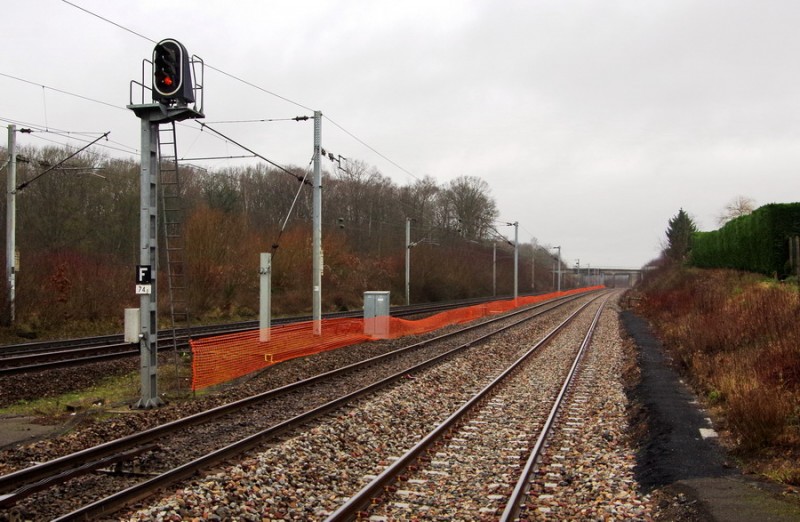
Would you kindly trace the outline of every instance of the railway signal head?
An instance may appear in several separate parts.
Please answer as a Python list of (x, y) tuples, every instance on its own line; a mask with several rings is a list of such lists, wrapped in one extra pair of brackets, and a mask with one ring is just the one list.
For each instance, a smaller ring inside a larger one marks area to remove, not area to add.
[(169, 104), (176, 102), (184, 104), (194, 102), (193, 85), (188, 53), (181, 43), (173, 39), (165, 39), (156, 44), (153, 53), (153, 75), (152, 84), (153, 100)]

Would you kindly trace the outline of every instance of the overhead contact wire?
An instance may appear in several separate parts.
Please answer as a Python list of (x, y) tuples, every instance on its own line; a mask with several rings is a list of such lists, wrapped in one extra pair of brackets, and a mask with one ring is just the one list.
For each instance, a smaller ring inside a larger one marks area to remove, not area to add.
[(228, 141), (247, 151), (266, 162), (298, 180), (299, 182), (311, 185), (304, 176), (302, 177), (293, 173), (284, 167), (247, 147), (204, 123), (200, 121), (196, 122), (200, 125), (202, 129), (207, 129)]
[(91, 146), (98, 141), (108, 136), (109, 132), (104, 133), (104, 134), (85, 146), (71, 154), (54, 165), (48, 168), (31, 179), (19, 185), (15, 188), (15, 192), (18, 192), (24, 189), (34, 181), (40, 178), (49, 172), (55, 169)]
[[(260, 91), (301, 108), (310, 112), (315, 112), (310, 107), (257, 85), (242, 78), (206, 63), (205, 66), (212, 70)], [(343, 132), (362, 145), (392, 165), (413, 178), (419, 181), (421, 179), (410, 171), (388, 157), (345, 128), (329, 117), (322, 115), (329, 121)], [(61, 0), (65, 3), (128, 32), (153, 43), (157, 43), (153, 39), (141, 34), (118, 23), (99, 15), (68, 0)]]

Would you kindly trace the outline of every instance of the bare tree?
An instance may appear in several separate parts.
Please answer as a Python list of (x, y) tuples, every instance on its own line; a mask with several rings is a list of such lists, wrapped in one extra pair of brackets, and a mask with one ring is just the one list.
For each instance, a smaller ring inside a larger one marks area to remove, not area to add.
[(754, 211), (756, 207), (756, 202), (751, 198), (740, 195), (730, 201), (724, 208), (717, 218), (718, 226), (722, 227), (730, 221), (738, 217), (748, 215)]
[(488, 183), (478, 177), (462, 176), (451, 181), (442, 194), (440, 208), (443, 213), (442, 222), (445, 227), (456, 231), (459, 235), (468, 239), (483, 239), (490, 230), (489, 226), (497, 217), (498, 213), (494, 199), (491, 197)]
[(427, 176), (418, 180), (413, 184), (402, 188), (400, 192), (401, 203), (404, 207), (404, 211), (417, 220), (417, 225), (425, 229), (433, 225), (434, 219), (437, 209), (437, 199), (442, 190), (431, 176)]

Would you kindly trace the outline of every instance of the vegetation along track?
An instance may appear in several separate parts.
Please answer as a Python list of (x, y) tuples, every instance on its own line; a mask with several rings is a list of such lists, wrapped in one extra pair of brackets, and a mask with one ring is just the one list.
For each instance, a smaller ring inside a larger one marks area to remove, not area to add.
[[(531, 317), (564, 313), (558, 310), (575, 299), (565, 299), (557, 303), (546, 303), (457, 331), (461, 340), (454, 340), (453, 333), (430, 339), (384, 356), (252, 397), (211, 411), (163, 425), (156, 429), (130, 436), (0, 477), (0, 491), (10, 494), (15, 488), (17, 496), (5, 497), (3, 507), (27, 518), (53, 518), (95, 499), (127, 487), (127, 491), (81, 511), (75, 511), (64, 519), (94, 517), (149, 494), (153, 488), (193, 474), (197, 469), (246, 450), (313, 417), (332, 410), (346, 401), (397, 381), (466, 349), (480, 337), (517, 324)], [(93, 468), (112, 465), (100, 459), (132, 459), (132, 464), (126, 468), (115, 465), (112, 473), (85, 473)], [(132, 476), (157, 474), (165, 472), (145, 482)], [(79, 477), (65, 482), (65, 474), (73, 473)], [(20, 488), (20, 484), (34, 484), (30, 489)], [(147, 446), (157, 443), (159, 451)], [(33, 494), (33, 489), (44, 489)]]

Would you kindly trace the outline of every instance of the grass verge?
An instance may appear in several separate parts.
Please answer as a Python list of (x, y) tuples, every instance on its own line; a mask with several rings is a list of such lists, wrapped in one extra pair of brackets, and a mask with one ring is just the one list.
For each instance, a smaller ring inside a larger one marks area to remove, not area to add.
[[(140, 376), (138, 371), (97, 378), (88, 386), (29, 401), (23, 400), (7, 406), (0, 408), (0, 415), (31, 416), (47, 419), (56, 420), (73, 414), (90, 412), (102, 414), (111, 409), (126, 408), (136, 403), (141, 395)], [(189, 358), (176, 358), (172, 353), (160, 357), (158, 371), (158, 389), (161, 396), (168, 401), (183, 400), (193, 395), (191, 391), (191, 362)]]

